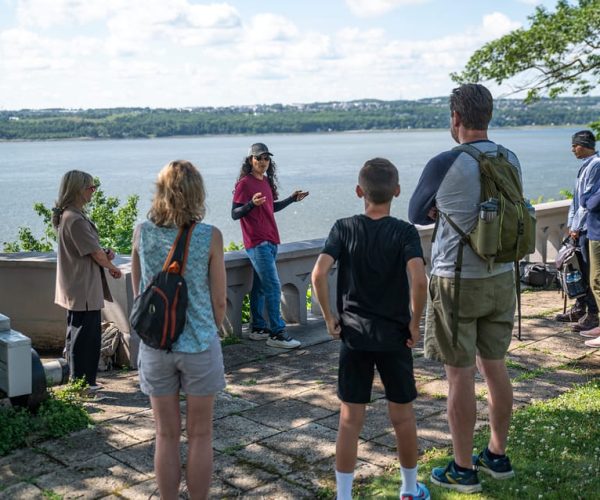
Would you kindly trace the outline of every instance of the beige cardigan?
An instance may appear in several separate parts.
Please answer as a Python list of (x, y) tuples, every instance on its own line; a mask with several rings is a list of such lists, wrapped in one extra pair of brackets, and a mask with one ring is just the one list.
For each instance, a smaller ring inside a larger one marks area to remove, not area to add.
[(104, 300), (112, 301), (105, 274), (104, 269), (97, 264), (89, 254), (101, 249), (96, 226), (86, 217), (83, 212), (73, 207), (69, 207), (63, 212), (58, 230), (57, 272), (56, 278), (55, 303), (71, 311), (88, 311), (98, 310), (104, 307)]

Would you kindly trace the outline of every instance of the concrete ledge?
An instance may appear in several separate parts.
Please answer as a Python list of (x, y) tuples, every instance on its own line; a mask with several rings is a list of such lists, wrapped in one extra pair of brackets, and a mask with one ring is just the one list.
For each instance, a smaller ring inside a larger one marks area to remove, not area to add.
[[(13, 327), (31, 337), (33, 345), (36, 349), (62, 348), (64, 342), (65, 320), (65, 311), (54, 304), (54, 296), (56, 269), (56, 253), (14, 253), (0, 255), (0, 303), (3, 312), (11, 318)], [(277, 264), (282, 286), (282, 313), (287, 323), (306, 324), (308, 312), (306, 294), (310, 284), (310, 274), (325, 239), (313, 239), (279, 245)], [(129, 256), (118, 256), (115, 261), (125, 276), (119, 280), (107, 278), (115, 301), (107, 304), (103, 312), (103, 319), (114, 322), (125, 335), (125, 354), (132, 366), (136, 365), (139, 339), (130, 329), (128, 318), (132, 303), (132, 292)], [(565, 234), (569, 200), (541, 204), (536, 206), (537, 224), (536, 253), (532, 255), (530, 260), (544, 262), (553, 260)], [(241, 336), (242, 326), (241, 316), (243, 299), (252, 287), (253, 270), (244, 251), (226, 252), (228, 318), (230, 325), (228, 333)], [(418, 227), (429, 270), (433, 225)], [(331, 299), (334, 305), (336, 269), (330, 275)], [(316, 315), (320, 314), (319, 306), (313, 296), (310, 312)]]

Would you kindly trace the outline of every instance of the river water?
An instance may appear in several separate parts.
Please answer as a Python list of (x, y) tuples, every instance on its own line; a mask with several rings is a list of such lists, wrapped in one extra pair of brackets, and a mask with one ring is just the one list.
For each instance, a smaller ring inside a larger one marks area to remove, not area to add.
[[(156, 175), (162, 166), (173, 159), (188, 159), (198, 166), (204, 178), (208, 192), (206, 221), (219, 227), (223, 232), (225, 242), (241, 242), (239, 223), (230, 219), (232, 191), (242, 161), (250, 144), (264, 141), (273, 153), (278, 166), (281, 196), (285, 197), (296, 189), (308, 190), (311, 194), (302, 202), (293, 204), (276, 215), (283, 242), (325, 237), (335, 220), (362, 211), (362, 204), (354, 192), (358, 171), (366, 159), (378, 156), (390, 159), (399, 168), (402, 193), (393, 203), (392, 214), (406, 219), (408, 200), (428, 159), (454, 145), (447, 130), (411, 130), (394, 132), (361, 132), (318, 134), (296, 134), (252, 136), (223, 136), (127, 140), (16, 142), (0, 142), (0, 243), (16, 239), (19, 226), (29, 225), (37, 235), (41, 233), (42, 223), (33, 210), (33, 203), (40, 201), (51, 207), (55, 199), (62, 174), (69, 169), (82, 169), (100, 178), (105, 193), (123, 200), (130, 194), (140, 194), (140, 220), (144, 217), (149, 207)], [(490, 138), (513, 150), (519, 156), (523, 168), (524, 190), (529, 198), (559, 198), (559, 190), (566, 188), (571, 190), (579, 164), (570, 151), (570, 136), (582, 126), (563, 127), (497, 129), (490, 131)]]

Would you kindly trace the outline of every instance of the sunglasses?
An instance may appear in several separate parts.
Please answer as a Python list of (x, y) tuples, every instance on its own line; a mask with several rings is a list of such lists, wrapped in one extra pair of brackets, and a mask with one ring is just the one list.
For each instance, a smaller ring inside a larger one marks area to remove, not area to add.
[(270, 160), (270, 156), (268, 154), (264, 154), (259, 156), (254, 156), (253, 158), (258, 161), (266, 161)]

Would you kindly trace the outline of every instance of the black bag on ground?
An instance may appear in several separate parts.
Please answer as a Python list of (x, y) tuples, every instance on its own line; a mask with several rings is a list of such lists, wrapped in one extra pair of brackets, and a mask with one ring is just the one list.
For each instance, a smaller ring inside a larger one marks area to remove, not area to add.
[(178, 339), (185, 326), (187, 305), (188, 301), (187, 286), (183, 276), (187, 259), (189, 243), (195, 223), (188, 227), (181, 228), (164, 263), (162, 270), (155, 276), (143, 292), (135, 298), (130, 317), (130, 322), (133, 329), (140, 337), (145, 344), (152, 348), (170, 351), (174, 342)]
[(556, 265), (558, 272), (560, 285), (566, 296), (571, 299), (586, 295), (588, 284), (583, 272), (583, 258), (581, 248), (569, 237), (563, 241), (556, 258)]
[(541, 263), (532, 263), (524, 261), (519, 261), (520, 271), (520, 281), (525, 285), (536, 287), (548, 287), (553, 284), (557, 277), (557, 272), (550, 267), (549, 265)]

